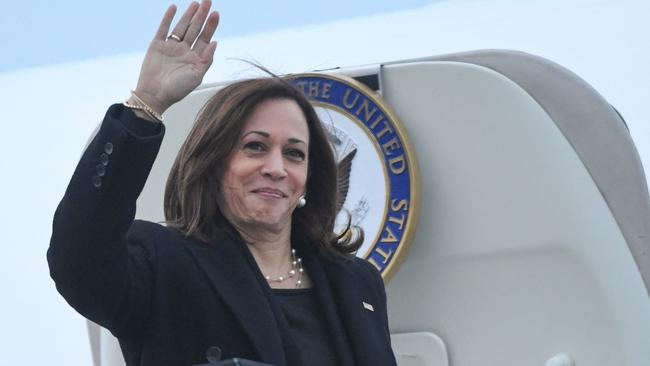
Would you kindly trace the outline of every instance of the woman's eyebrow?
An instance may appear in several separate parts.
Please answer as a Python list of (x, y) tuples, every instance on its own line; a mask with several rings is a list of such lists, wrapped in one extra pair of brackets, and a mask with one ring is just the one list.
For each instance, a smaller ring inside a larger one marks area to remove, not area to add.
[[(271, 137), (269, 133), (264, 131), (253, 130), (245, 133), (242, 137), (243, 138), (251, 134), (257, 134), (267, 138)], [(290, 138), (289, 137), (288, 142), (294, 144), (301, 143), (306, 145), (307, 143), (304, 141), (300, 139), (296, 138)]]
[(297, 143), (301, 143), (306, 145), (306, 142), (303, 141), (299, 139), (295, 138), (290, 138), (289, 137), (288, 142), (293, 144)]
[(243, 138), (251, 134), (258, 134), (264, 137), (269, 138), (270, 136), (270, 134), (266, 132), (262, 131), (258, 131), (255, 130), (251, 131), (250, 131), (244, 134), (242, 137)]

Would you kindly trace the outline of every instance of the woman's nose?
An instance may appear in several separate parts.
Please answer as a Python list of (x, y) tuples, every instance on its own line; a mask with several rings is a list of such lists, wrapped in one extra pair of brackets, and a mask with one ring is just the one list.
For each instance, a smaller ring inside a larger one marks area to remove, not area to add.
[(266, 156), (266, 158), (262, 167), (262, 174), (271, 178), (276, 179), (280, 179), (286, 177), (287, 173), (285, 169), (285, 162), (281, 152), (279, 151), (270, 151)]

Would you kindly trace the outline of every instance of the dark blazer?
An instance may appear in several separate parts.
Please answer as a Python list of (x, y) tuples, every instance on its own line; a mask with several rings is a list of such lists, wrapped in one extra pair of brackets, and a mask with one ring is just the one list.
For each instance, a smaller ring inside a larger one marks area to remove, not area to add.
[[(81, 314), (111, 331), (119, 340), (127, 365), (162, 365), (185, 366), (205, 362), (206, 349), (217, 346), (223, 351), (223, 358), (241, 357), (279, 365), (309, 365), (308, 360), (303, 360), (290, 335), (287, 323), (267, 283), (246, 246), (237, 239), (225, 236), (210, 246), (184, 237), (176, 230), (150, 222), (134, 220), (136, 200), (142, 190), (163, 138), (165, 126), (141, 120), (121, 105), (114, 105), (108, 111), (99, 131), (82, 156), (64, 196), (55, 213), (48, 259), (51, 275), (64, 298)], [(385, 293), (381, 277), (372, 265), (358, 258), (331, 260), (323, 259), (307, 243), (294, 243), (311, 278), (324, 315), (341, 365), (396, 365), (390, 345)]]

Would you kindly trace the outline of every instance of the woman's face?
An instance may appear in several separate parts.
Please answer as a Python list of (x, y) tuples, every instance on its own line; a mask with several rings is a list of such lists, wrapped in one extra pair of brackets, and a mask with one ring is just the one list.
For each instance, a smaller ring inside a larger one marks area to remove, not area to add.
[(224, 212), (236, 227), (241, 228), (259, 227), (269, 230), (278, 231), (290, 228), (292, 211), (296, 208), (300, 196), (304, 194), (308, 171), (309, 131), (303, 112), (295, 101), (288, 99), (270, 99), (260, 103), (245, 123), (242, 135), (229, 159), (222, 181), (223, 199), (225, 203)]

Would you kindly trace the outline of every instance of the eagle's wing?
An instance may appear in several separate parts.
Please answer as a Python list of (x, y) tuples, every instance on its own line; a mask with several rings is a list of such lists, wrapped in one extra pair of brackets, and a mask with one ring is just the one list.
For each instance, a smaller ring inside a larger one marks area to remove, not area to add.
[(349, 153), (339, 162), (337, 167), (338, 173), (338, 189), (337, 210), (337, 214), (341, 210), (346, 200), (349, 188), (349, 182), (352, 164), (353, 159), (356, 154), (357, 149), (355, 148)]

